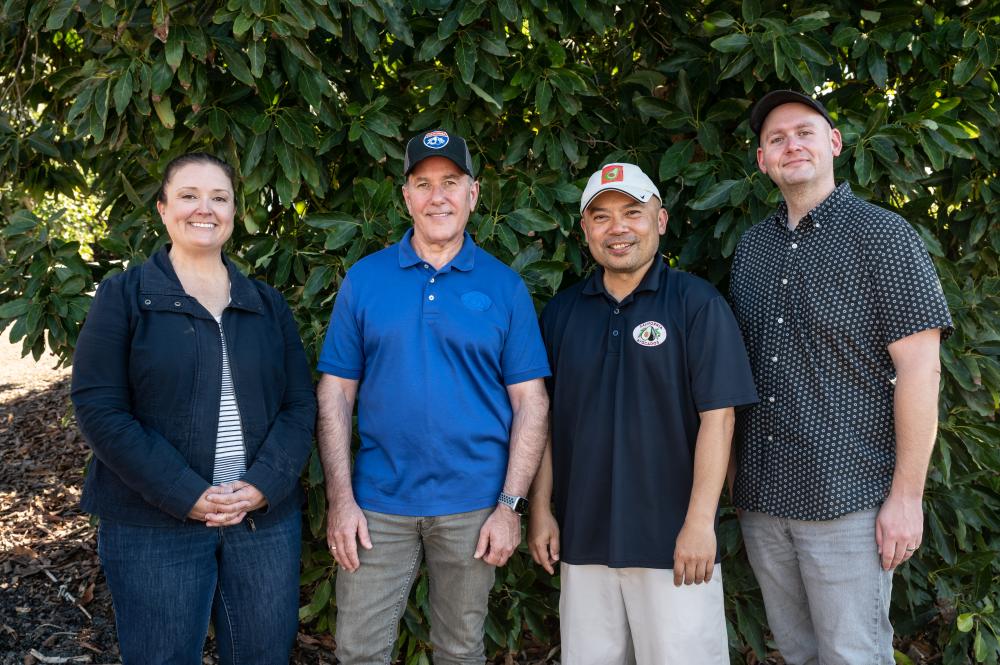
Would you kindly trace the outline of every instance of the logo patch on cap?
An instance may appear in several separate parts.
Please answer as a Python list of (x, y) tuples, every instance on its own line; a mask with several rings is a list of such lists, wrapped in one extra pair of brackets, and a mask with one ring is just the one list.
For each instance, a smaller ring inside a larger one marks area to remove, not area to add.
[(620, 182), (624, 180), (624, 170), (622, 165), (607, 165), (602, 169), (601, 180), (602, 184), (613, 182)]
[(633, 340), (640, 345), (648, 347), (658, 346), (665, 342), (667, 335), (665, 327), (657, 321), (647, 321), (636, 326), (633, 331)]
[(445, 147), (449, 141), (449, 135), (444, 130), (436, 130), (424, 134), (423, 142), (426, 147), (434, 149), (439, 149)]

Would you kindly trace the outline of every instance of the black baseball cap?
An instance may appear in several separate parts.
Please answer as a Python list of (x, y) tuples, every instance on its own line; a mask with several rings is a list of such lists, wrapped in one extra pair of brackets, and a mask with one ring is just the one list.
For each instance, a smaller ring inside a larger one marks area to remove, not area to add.
[(404, 176), (408, 175), (420, 161), (433, 156), (440, 156), (451, 160), (464, 172), (473, 177), (472, 159), (466, 142), (462, 137), (450, 134), (443, 130), (437, 129), (424, 132), (410, 139), (407, 144), (404, 159)]
[(833, 121), (823, 105), (813, 98), (801, 93), (791, 90), (777, 90), (765, 94), (752, 108), (750, 114), (750, 126), (754, 133), (759, 136), (766, 117), (775, 107), (788, 103), (798, 103), (806, 105), (820, 113), (832, 128), (834, 125)]

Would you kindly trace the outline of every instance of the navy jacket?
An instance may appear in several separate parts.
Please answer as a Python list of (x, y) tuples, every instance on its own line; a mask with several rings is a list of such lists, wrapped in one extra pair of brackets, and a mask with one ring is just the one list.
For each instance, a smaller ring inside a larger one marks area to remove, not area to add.
[[(218, 324), (209, 312), (183, 290), (164, 248), (143, 264), (101, 282), (78, 340), (73, 362), (72, 395), (78, 426), (95, 453), (86, 477), (82, 509), (99, 516), (135, 524), (165, 526), (181, 524), (202, 493), (210, 486), (213, 470), (221, 388), (221, 343)], [(298, 480), (312, 446), (316, 407), (311, 375), (292, 313), (280, 293), (265, 284), (246, 278), (224, 257), (231, 281), (231, 302), (222, 319), (244, 437), (247, 471), (243, 479), (264, 493), (269, 505), (254, 516), (259, 525), (278, 519), (300, 508), (302, 495)]]

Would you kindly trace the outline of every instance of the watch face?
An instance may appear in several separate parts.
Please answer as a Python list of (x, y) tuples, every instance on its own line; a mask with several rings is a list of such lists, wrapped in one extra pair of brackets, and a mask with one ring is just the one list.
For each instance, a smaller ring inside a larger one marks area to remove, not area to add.
[(528, 503), (526, 499), (518, 497), (515, 503), (512, 507), (514, 512), (520, 515), (522, 515), (526, 512), (528, 507)]

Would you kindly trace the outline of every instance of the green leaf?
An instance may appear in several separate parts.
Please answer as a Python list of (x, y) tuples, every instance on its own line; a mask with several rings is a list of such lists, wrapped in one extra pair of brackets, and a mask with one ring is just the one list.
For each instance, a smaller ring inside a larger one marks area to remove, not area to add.
[(520, 15), (515, 0), (498, 0), (497, 7), (504, 18), (511, 22), (516, 22)]
[(854, 170), (857, 176), (859, 184), (866, 185), (870, 183), (873, 165), (873, 157), (871, 151), (866, 150), (860, 142), (854, 150)]
[(168, 129), (172, 129), (175, 124), (175, 118), (170, 101), (169, 96), (165, 96), (153, 104), (154, 109), (158, 118), (163, 126)]
[(724, 53), (734, 53), (740, 51), (749, 44), (749, 39), (744, 33), (735, 32), (713, 40), (709, 45), (715, 50)]
[(704, 22), (717, 28), (726, 28), (731, 26), (735, 23), (735, 19), (731, 15), (724, 12), (712, 12), (705, 17)]
[(551, 230), (558, 227), (558, 223), (549, 215), (539, 210), (531, 208), (520, 208), (510, 212), (506, 216), (506, 223), (512, 228), (523, 235), (534, 235), (535, 232), (541, 232)]
[(331, 212), (327, 213), (318, 213), (310, 215), (305, 218), (305, 223), (309, 226), (327, 231), (324, 244), (324, 249), (330, 251), (340, 249), (355, 237), (360, 228), (360, 223), (351, 215), (341, 212)]
[(478, 43), (483, 50), (499, 57), (506, 57), (511, 54), (502, 35), (496, 35), (488, 33), (480, 33), (478, 36)]
[(76, 3), (74, 0), (59, 0), (53, 7), (46, 22), (45, 27), (45, 31), (52, 31), (61, 30), (66, 20)]
[(311, 14), (300, 0), (282, 0), (282, 3), (300, 26), (307, 31), (314, 29), (317, 25)]
[(262, 77), (266, 60), (266, 49), (265, 44), (261, 41), (257, 40), (250, 43), (247, 50), (249, 58), (251, 76), (256, 79)]
[(670, 108), (666, 102), (658, 98), (652, 97), (638, 96), (633, 99), (633, 103), (636, 108), (642, 115), (653, 118), (664, 118), (669, 114)]
[(978, 71), (980, 66), (980, 59), (973, 53), (971, 52), (964, 57), (955, 65), (952, 77), (952, 83), (957, 86), (962, 86), (969, 82)]
[(138, 208), (144, 207), (145, 203), (135, 190), (129, 181), (124, 172), (119, 172), (121, 183), (122, 181), (123, 190), (130, 202)]
[(880, 90), (886, 88), (888, 73), (887, 63), (884, 54), (875, 49), (869, 49), (867, 57), (868, 68), (873, 80)]
[(457, 65), (463, 82), (467, 84), (472, 82), (475, 72), (475, 67), (477, 59), (477, 54), (475, 45), (463, 34), (455, 48), (455, 56)]
[(184, 44), (179, 37), (175, 30), (170, 36), (165, 46), (165, 60), (172, 70), (176, 71), (180, 65), (183, 58)]
[(675, 178), (691, 160), (693, 156), (695, 146), (693, 141), (689, 140), (684, 140), (673, 144), (668, 150), (666, 150), (660, 160), (658, 173), (660, 181), (666, 181)]
[(881, 18), (881, 12), (870, 10), (866, 10), (862, 9), (860, 12), (861, 17), (868, 21), (872, 23), (877, 23)]
[(22, 316), (27, 312), (30, 305), (29, 301), (25, 299), (17, 299), (3, 303), (0, 307), (0, 319), (11, 319)]
[(118, 77), (113, 89), (113, 95), (115, 110), (118, 115), (122, 115), (127, 107), (132, 97), (133, 91), (133, 81), (130, 67)]
[(730, 195), (730, 189), (739, 181), (731, 179), (727, 179), (716, 183), (707, 189), (703, 195), (691, 203), (690, 207), (695, 210), (704, 210), (715, 209), (724, 203), (728, 202)]
[(238, 51), (222, 41), (215, 41), (216, 45), (219, 49), (230, 73), (239, 81), (251, 87), (255, 87), (255, 80), (242, 53)]
[(245, 34), (257, 23), (257, 19), (255, 16), (248, 14), (241, 14), (234, 20), (232, 32), (237, 39), (242, 39)]
[(474, 93), (482, 99), (486, 101), (496, 108), (498, 111), (502, 110), (502, 106), (500, 102), (497, 101), (490, 95), (476, 84), (470, 82), (469, 86)]
[(479, 18), (485, 8), (485, 3), (466, 2), (461, 9), (458, 20), (460, 25), (464, 26), (468, 25)]

